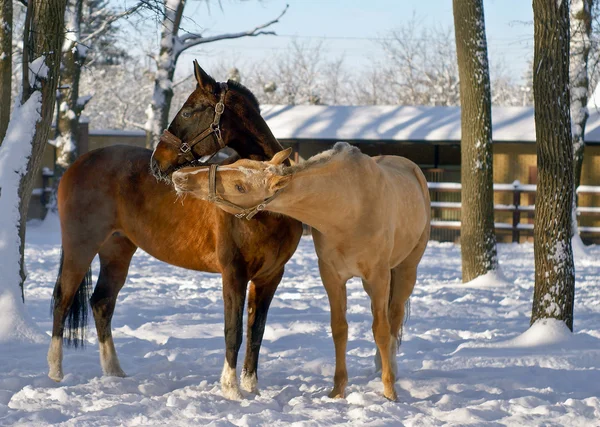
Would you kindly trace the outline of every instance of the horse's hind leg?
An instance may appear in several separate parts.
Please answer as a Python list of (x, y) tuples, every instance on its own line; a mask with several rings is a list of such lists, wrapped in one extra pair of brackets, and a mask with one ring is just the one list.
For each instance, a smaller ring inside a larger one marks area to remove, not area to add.
[(96, 326), (99, 344), (100, 360), (104, 375), (123, 377), (126, 375), (121, 368), (115, 349), (111, 329), (111, 322), (115, 307), (118, 294), (125, 282), (131, 259), (137, 248), (130, 240), (123, 236), (113, 235), (101, 247), (99, 253), (101, 267), (97, 284), (90, 301)]
[(257, 370), (259, 354), (264, 332), (269, 307), (274, 295), (283, 275), (284, 271), (283, 269), (274, 275), (268, 278), (257, 278), (253, 279), (250, 285), (248, 293), (248, 315), (246, 355), (242, 372), (241, 381), (241, 387), (246, 391), (258, 394), (257, 375)]
[[(91, 263), (96, 253), (96, 249), (82, 245), (75, 250), (72, 245), (65, 245), (63, 251), (59, 274), (54, 290), (53, 301), (53, 325), (51, 342), (47, 357), (49, 368), (48, 376), (59, 383), (63, 378), (62, 362), (63, 356), (63, 338), (67, 316), (71, 317), (68, 344), (79, 345), (80, 341), (83, 345), (83, 335), (78, 335), (77, 330), (85, 327), (85, 316), (87, 309), (87, 295), (86, 288), (89, 284), (87, 274)], [(78, 297), (75, 305), (76, 295)]]
[(391, 274), (387, 268), (381, 268), (377, 269), (373, 269), (372, 273), (363, 282), (367, 292), (371, 298), (373, 317), (373, 333), (377, 347), (381, 356), (382, 366), (382, 381), (384, 388), (384, 396), (391, 400), (396, 400), (397, 396), (394, 385), (395, 381), (395, 374), (392, 365), (390, 346), (393, 345), (388, 314)]
[[(390, 346), (390, 358), (394, 374), (397, 375), (397, 366), (396, 357), (402, 334), (402, 327), (406, 314), (405, 310), (407, 301), (412, 293), (416, 281), (417, 273), (417, 266), (405, 266), (401, 265), (391, 270), (391, 281), (388, 314), (390, 326), (391, 338), (392, 342)], [(381, 360), (379, 352), (377, 352), (375, 362), (377, 370), (381, 369)]]
[[(402, 328), (406, 313), (405, 312), (406, 305), (413, 291), (417, 277), (417, 267), (424, 253), (429, 236), (429, 229), (426, 229), (414, 249), (403, 262), (391, 270), (390, 296), (388, 313), (392, 338), (392, 344), (390, 351), (393, 362), (394, 373), (397, 374), (396, 353), (402, 337)], [(375, 359), (375, 365), (377, 371), (381, 369), (381, 358), (378, 350)]]

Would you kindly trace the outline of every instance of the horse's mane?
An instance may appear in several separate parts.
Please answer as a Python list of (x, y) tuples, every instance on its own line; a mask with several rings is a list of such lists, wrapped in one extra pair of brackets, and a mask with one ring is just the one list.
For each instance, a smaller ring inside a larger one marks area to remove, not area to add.
[(256, 110), (260, 111), (259, 103), (256, 97), (247, 87), (236, 81), (232, 80), (228, 80), (227, 85), (237, 91), (248, 99), (252, 105), (256, 108)]
[(317, 154), (303, 162), (289, 166), (282, 165), (280, 166), (272, 166), (272, 171), (277, 174), (282, 176), (291, 175), (306, 170), (315, 166), (324, 164), (329, 162), (336, 157), (343, 154), (354, 155), (361, 154), (360, 149), (345, 142), (337, 142), (332, 149)]

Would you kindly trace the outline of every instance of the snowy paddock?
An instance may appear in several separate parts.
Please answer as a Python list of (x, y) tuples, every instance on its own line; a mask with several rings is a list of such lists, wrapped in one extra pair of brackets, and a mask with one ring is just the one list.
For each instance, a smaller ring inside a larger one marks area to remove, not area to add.
[[(66, 349), (64, 361), (65, 379), (59, 385), (48, 378), (46, 362), (47, 343), (0, 346), (0, 425), (67, 425), (76, 426), (157, 425), (165, 426), (210, 425), (218, 426), (303, 425), (435, 426), (439, 425), (600, 426), (600, 247), (589, 248), (589, 258), (576, 260), (577, 276), (574, 336), (551, 324), (523, 334), (528, 329), (534, 278), (532, 244), (499, 245), (500, 262), (507, 282), (487, 278), (465, 286), (460, 283), (460, 248), (455, 245), (430, 242), (420, 269), (398, 358), (398, 402), (389, 402), (381, 395), (382, 385), (373, 363), (374, 352), (369, 301), (358, 279), (348, 283), (348, 309), (349, 331), (348, 356), (349, 383), (346, 399), (327, 399), (333, 381), (334, 361), (327, 297), (321, 284), (311, 238), (304, 237), (289, 264), (270, 311), (259, 363), (260, 396), (245, 394), (246, 399), (239, 402), (225, 400), (220, 393), (219, 381), (224, 355), (223, 320), (220, 277), (171, 267), (139, 251), (134, 257), (127, 282), (120, 294), (113, 322), (115, 342), (127, 378), (102, 377), (93, 327), (85, 351)], [(26, 254), (29, 274), (26, 290), (27, 310), (43, 332), (50, 333), (50, 300), (59, 262), (59, 235), (53, 223), (29, 225)]]

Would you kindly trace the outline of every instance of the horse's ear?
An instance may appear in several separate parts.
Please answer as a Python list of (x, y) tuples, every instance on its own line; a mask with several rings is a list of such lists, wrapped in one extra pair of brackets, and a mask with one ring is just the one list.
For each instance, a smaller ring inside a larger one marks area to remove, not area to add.
[(205, 91), (213, 94), (216, 90), (217, 85), (215, 80), (210, 76), (201, 68), (196, 60), (194, 60), (194, 72), (195, 76), (198, 86)]
[(285, 175), (281, 176), (281, 175), (270, 174), (267, 180), (268, 187), (270, 191), (274, 192), (283, 188), (291, 181), (293, 175)]
[(288, 146), (288, 148), (279, 152), (274, 155), (272, 159), (268, 162), (272, 165), (279, 165), (283, 163), (286, 159), (288, 159), (292, 152), (292, 148)]

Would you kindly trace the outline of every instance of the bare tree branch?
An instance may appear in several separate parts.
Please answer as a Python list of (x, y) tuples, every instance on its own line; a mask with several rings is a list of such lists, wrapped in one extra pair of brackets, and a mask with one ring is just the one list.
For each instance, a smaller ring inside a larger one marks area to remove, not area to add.
[(101, 35), (105, 32), (110, 29), (110, 25), (119, 19), (130, 15), (134, 13), (144, 6), (146, 6), (146, 2), (142, 1), (134, 6), (120, 13), (116, 14), (112, 16), (102, 23), (102, 24), (97, 30), (90, 34), (80, 41), (80, 44), (84, 45), (95, 38)]
[(229, 33), (208, 37), (204, 37), (200, 34), (188, 33), (182, 36), (178, 37), (177, 50), (176, 55), (191, 47), (201, 44), (228, 39), (233, 39), (245, 37), (252, 37), (260, 35), (275, 35), (275, 31), (259, 31), (270, 26), (278, 22), (287, 11), (290, 5), (287, 5), (278, 17), (266, 23), (247, 31), (235, 33)]

